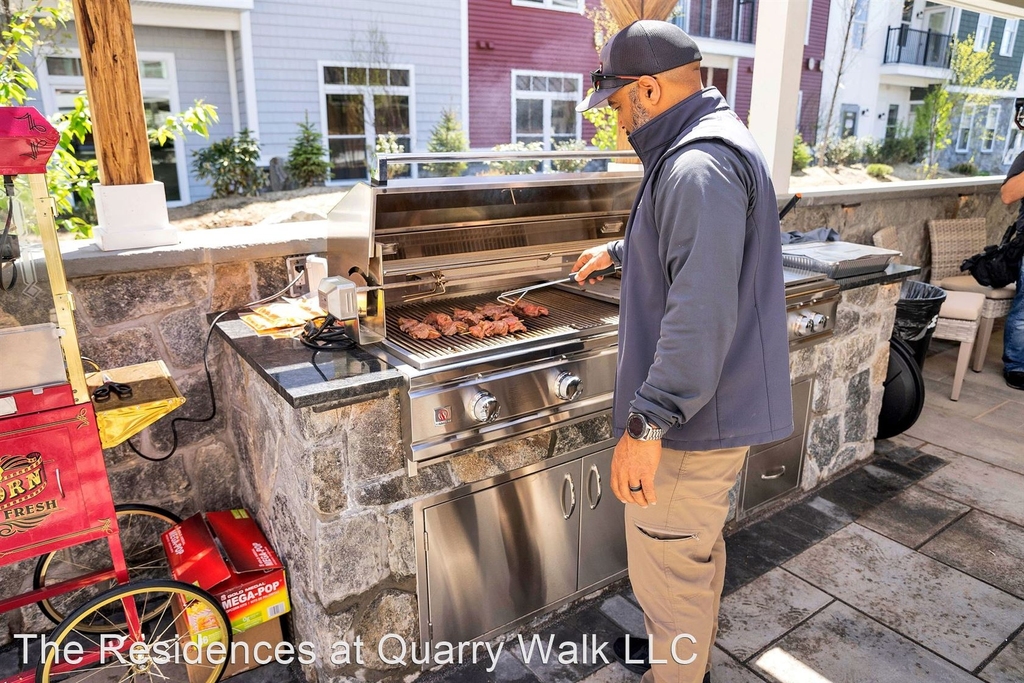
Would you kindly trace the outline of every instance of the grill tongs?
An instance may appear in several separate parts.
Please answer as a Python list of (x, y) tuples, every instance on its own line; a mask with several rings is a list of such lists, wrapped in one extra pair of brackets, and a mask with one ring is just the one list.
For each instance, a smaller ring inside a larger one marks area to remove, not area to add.
[[(572, 273), (567, 277), (560, 279), (541, 283), (525, 287), (504, 292), (500, 294), (495, 298), (501, 303), (510, 306), (514, 306), (520, 302), (524, 297), (532, 291), (556, 285), (574, 283), (576, 282), (575, 277), (577, 273)], [(622, 268), (618, 266), (614, 265), (592, 272), (587, 279), (608, 276), (613, 274)]]

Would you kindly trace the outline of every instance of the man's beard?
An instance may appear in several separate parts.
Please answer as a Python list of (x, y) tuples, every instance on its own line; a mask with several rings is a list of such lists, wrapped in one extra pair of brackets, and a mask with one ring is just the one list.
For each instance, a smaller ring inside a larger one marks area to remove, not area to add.
[(632, 88), (629, 93), (629, 98), (631, 105), (631, 121), (632, 125), (631, 132), (650, 121), (651, 117), (650, 112), (646, 109), (641, 101), (637, 88)]

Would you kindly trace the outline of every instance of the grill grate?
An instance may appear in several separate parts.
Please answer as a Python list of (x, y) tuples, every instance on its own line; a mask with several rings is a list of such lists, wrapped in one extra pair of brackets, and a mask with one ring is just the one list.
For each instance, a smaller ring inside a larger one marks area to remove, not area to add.
[(618, 309), (616, 305), (564, 291), (550, 289), (532, 293), (527, 301), (546, 306), (550, 315), (537, 318), (522, 318), (529, 332), (478, 339), (467, 334), (430, 340), (415, 340), (399, 329), (397, 319), (402, 316), (421, 320), (428, 314), (434, 312), (451, 314), (453, 308), (473, 310), (476, 306), (488, 303), (497, 303), (495, 293), (400, 305), (387, 310), (387, 345), (394, 354), (417, 369), (424, 369), (514, 350), (518, 347), (560, 339), (569, 339), (616, 329), (618, 322)]

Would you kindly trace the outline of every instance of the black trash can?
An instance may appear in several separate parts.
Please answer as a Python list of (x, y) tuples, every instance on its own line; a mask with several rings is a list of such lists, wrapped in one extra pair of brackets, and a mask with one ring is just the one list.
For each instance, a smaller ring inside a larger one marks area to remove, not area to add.
[(939, 312), (946, 297), (946, 292), (939, 287), (925, 283), (907, 280), (903, 282), (900, 297), (896, 305), (896, 314), (893, 332), (893, 337), (900, 339), (908, 345), (919, 368), (922, 368), (929, 345), (936, 326)]

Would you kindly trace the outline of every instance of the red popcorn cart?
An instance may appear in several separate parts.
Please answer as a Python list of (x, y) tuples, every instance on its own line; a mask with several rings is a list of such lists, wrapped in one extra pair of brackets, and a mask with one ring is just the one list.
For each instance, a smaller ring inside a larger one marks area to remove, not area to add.
[[(20, 671), (0, 683), (67, 681), (182, 681), (196, 680), (196, 666), (188, 666), (197, 646), (219, 641), (230, 650), (231, 624), (218, 600), (196, 586), (171, 580), (160, 536), (181, 520), (151, 505), (114, 505), (103, 459), (103, 447), (127, 438), (155, 420), (154, 404), (168, 411), (184, 402), (161, 362), (86, 374), (80, 354), (74, 320), (74, 300), (67, 288), (56, 232), (54, 203), (47, 190), (44, 167), (59, 140), (59, 133), (32, 107), (0, 108), (0, 174), (3, 186), (0, 204), (0, 567), (35, 559), (31, 590), (15, 595), (0, 594), (0, 613), (36, 604), (56, 626), (49, 634), (15, 634)], [(186, 609), (201, 610), (211, 615), (199, 640), (174, 628)], [(199, 667), (199, 680), (211, 683), (220, 678), (226, 663), (205, 661)]]

